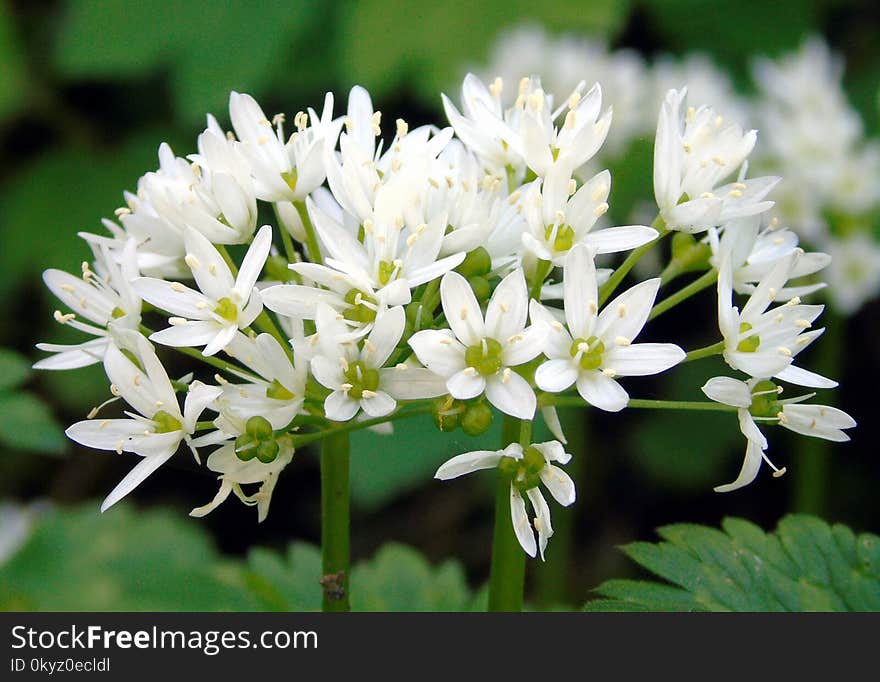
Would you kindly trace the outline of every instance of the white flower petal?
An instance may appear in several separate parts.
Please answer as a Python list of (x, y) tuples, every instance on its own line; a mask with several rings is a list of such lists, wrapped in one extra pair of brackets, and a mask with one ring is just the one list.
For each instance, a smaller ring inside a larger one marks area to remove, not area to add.
[(612, 412), (620, 411), (627, 405), (629, 397), (625, 390), (613, 379), (598, 371), (582, 371), (577, 380), (577, 389), (582, 398), (592, 405), (600, 409)]
[(565, 471), (553, 465), (548, 465), (541, 470), (540, 477), (542, 482), (557, 502), (564, 506), (568, 506), (574, 503), (576, 499), (576, 491), (574, 482)]
[(466, 400), (477, 397), (483, 393), (486, 388), (487, 383), (485, 378), (471, 368), (467, 368), (450, 376), (445, 384), (450, 395), (460, 400)]
[(645, 324), (653, 306), (660, 284), (660, 278), (654, 278), (640, 283), (622, 293), (605, 306), (599, 316), (595, 331), (595, 335), (612, 343), (619, 336), (631, 341), (635, 339)]
[(535, 374), (535, 382), (541, 390), (556, 393), (566, 390), (578, 380), (579, 370), (569, 357), (568, 359), (553, 359), (546, 362), (539, 366)]
[(715, 401), (720, 403), (742, 408), (750, 408), (752, 401), (751, 391), (745, 382), (729, 377), (714, 377), (708, 381), (701, 389), (706, 396)]
[(155, 278), (141, 277), (134, 280), (131, 287), (147, 302), (160, 309), (175, 315), (194, 320), (206, 320), (215, 306), (215, 302), (210, 300), (203, 294), (176, 282), (171, 282)]
[(487, 399), (497, 408), (504, 413), (519, 419), (528, 420), (533, 419), (536, 409), (537, 400), (533, 389), (525, 379), (515, 372), (499, 373), (487, 378), (485, 390)]
[(626, 346), (614, 346), (605, 353), (603, 359), (603, 367), (613, 369), (616, 376), (640, 376), (653, 375), (665, 371), (683, 361), (686, 356), (685, 352), (675, 344), (661, 343), (645, 343)]
[(422, 365), (439, 375), (445, 377), (449, 377), (465, 368), (465, 349), (453, 336), (449, 330), (424, 330), (416, 333), (409, 339), (409, 343)]
[(353, 418), (358, 411), (360, 406), (358, 401), (351, 398), (344, 392), (340, 390), (334, 390), (326, 399), (324, 404), (325, 414), (328, 419), (339, 422), (346, 422)]
[(392, 396), (398, 400), (415, 400), (438, 397), (447, 393), (446, 379), (427, 369), (405, 365), (405, 369), (393, 368), (380, 369), (380, 386)]
[(503, 343), (512, 336), (520, 333), (524, 328), (527, 320), (529, 299), (525, 278), (522, 269), (517, 269), (505, 277), (493, 292), (487, 307), (485, 325), (485, 335)]
[(578, 244), (573, 247), (566, 258), (564, 270), (564, 299), (565, 315), (571, 334), (576, 338), (581, 338), (585, 339), (592, 335), (598, 308), (598, 291), (594, 259), (587, 246)]
[(752, 440), (748, 440), (746, 452), (741, 471), (735, 481), (731, 483), (715, 487), (714, 490), (721, 493), (730, 492), (745, 486), (754, 481), (758, 473), (763, 457), (763, 453), (760, 446)]
[(435, 478), (442, 480), (449, 480), (475, 471), (495, 468), (503, 455), (502, 451), (479, 450), (466, 453), (456, 456), (447, 461), (440, 466), (435, 474)]
[(478, 345), (485, 336), (483, 316), (478, 303), (471, 288), (466, 279), (456, 272), (447, 272), (442, 278), (440, 288), (443, 307), (447, 322), (457, 338), (466, 346)]
[(527, 514), (524, 500), (517, 489), (511, 486), (511, 518), (514, 532), (520, 545), (529, 557), (535, 557), (537, 549), (534, 533)]
[(218, 301), (222, 298), (229, 297), (235, 285), (234, 279), (229, 267), (221, 255), (206, 237), (192, 228), (186, 228), (184, 232), (184, 241), (187, 254), (187, 263), (200, 290), (213, 300)]
[(235, 283), (234, 290), (242, 301), (247, 300), (264, 266), (272, 244), (272, 228), (268, 225), (263, 225), (257, 233), (243, 260)]

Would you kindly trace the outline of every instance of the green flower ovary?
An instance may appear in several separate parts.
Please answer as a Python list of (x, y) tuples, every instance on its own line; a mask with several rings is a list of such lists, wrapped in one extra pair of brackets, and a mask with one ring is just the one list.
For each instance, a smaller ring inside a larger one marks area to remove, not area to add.
[(238, 307), (230, 298), (225, 297), (218, 300), (217, 304), (214, 311), (217, 315), (226, 320), (232, 322), (237, 322), (238, 318)]
[(400, 266), (400, 262), (388, 261), (382, 261), (379, 262), (378, 275), (379, 281), (383, 286), (393, 279), (395, 275), (399, 270)]
[(351, 289), (345, 294), (344, 299), (351, 307), (347, 308), (343, 313), (343, 317), (348, 320), (366, 324), (374, 321), (376, 317), (376, 311), (377, 303), (376, 299), (356, 289)]
[(296, 396), (287, 389), (276, 379), (266, 388), (266, 397), (277, 400), (292, 400)]
[(255, 416), (248, 419), (246, 423), (245, 432), (237, 437), (234, 446), (236, 456), (242, 461), (248, 461), (256, 457), (261, 463), (269, 463), (275, 460), (280, 449), (270, 422), (262, 416)]
[(522, 458), (518, 460), (512, 457), (506, 456), (502, 457), (498, 466), (503, 475), (510, 477), (512, 483), (521, 493), (537, 487), (540, 483), (540, 473), (546, 465), (546, 461), (542, 453), (532, 445), (524, 449)]
[[(737, 351), (746, 353), (755, 352), (761, 344), (759, 335), (755, 334), (740, 341), (737, 347)], [(740, 323), (739, 334), (744, 334), (752, 329), (752, 325), (748, 323)]]
[(111, 317), (114, 319), (118, 319), (124, 317), (127, 313), (120, 307), (116, 305), (111, 312)]
[(570, 350), (571, 357), (574, 358), (581, 352), (579, 363), (581, 368), (587, 370), (596, 370), (601, 367), (605, 346), (602, 340), (595, 336), (592, 336), (587, 339), (575, 339), (572, 344)]
[(360, 361), (350, 363), (344, 373), (345, 381), (351, 387), (347, 390), (349, 397), (357, 400), (361, 399), (365, 391), (375, 392), (378, 388), (380, 383), (379, 374), (376, 369), (369, 368)]
[(782, 411), (782, 405), (777, 398), (779, 394), (778, 387), (772, 381), (764, 380), (757, 383), (752, 390), (752, 403), (749, 409), (750, 414), (755, 417), (764, 418), (776, 418), (778, 414)]
[(153, 415), (152, 420), (157, 425), (155, 431), (157, 433), (167, 433), (182, 430), (182, 425), (180, 421), (169, 413), (163, 410), (160, 410)]
[(549, 242), (553, 237), (552, 245), (554, 250), (558, 252), (564, 252), (570, 250), (574, 244), (575, 236), (574, 229), (569, 225), (550, 225), (545, 227), (545, 241)]
[(465, 353), (465, 361), (468, 366), (473, 368), (480, 374), (484, 376), (489, 376), (498, 372), (503, 367), (502, 356), (502, 345), (497, 341), (490, 338), (484, 338), (482, 343), (467, 347)]

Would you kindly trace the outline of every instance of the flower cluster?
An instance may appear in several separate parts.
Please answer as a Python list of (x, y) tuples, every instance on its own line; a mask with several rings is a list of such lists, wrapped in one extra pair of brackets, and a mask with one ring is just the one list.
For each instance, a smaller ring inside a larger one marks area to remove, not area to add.
[[(705, 393), (738, 412), (749, 450), (736, 487), (753, 479), (767, 445), (755, 420), (837, 440), (853, 422), (838, 410), (767, 398), (773, 380), (826, 389), (834, 383), (791, 363), (822, 332), (811, 328), (822, 308), (799, 301), (822, 285), (788, 282), (827, 266), (827, 255), (806, 253), (768, 217), (776, 177), (745, 177), (757, 133), (728, 122), (710, 106), (688, 106), (686, 90), (669, 90), (658, 115), (653, 183), (659, 215), (652, 225), (605, 225), (612, 180), (609, 171), (583, 174), (606, 140), (613, 121), (599, 85), (580, 84), (558, 101), (535, 77), (486, 83), (469, 74), (458, 102), (442, 97), (451, 127), (410, 127), (398, 118), (390, 140), (382, 140), (382, 118), (365, 90), (355, 86), (340, 117), (329, 93), (321, 111), (299, 112), (290, 131), (282, 114), (269, 118), (250, 95), (231, 93), (228, 132), (211, 115), (192, 155), (179, 157), (164, 143), (159, 150), (159, 168), (143, 176), (103, 235), (83, 234), (94, 255), (79, 277), (49, 269), (45, 283), (69, 310), (55, 317), (90, 337), (77, 345), (39, 344), (51, 354), (36, 365), (46, 369), (67, 369), (101, 363), (113, 397), (66, 431), (71, 439), (88, 447), (138, 455), (141, 459), (105, 499), (102, 510), (120, 500), (172, 457), (182, 443), (219, 478), (219, 491), (213, 500), (191, 512), (202, 517), (233, 494), (265, 518), (279, 476), (304, 444), (360, 428), (381, 427), (414, 411), (431, 412), (439, 429), (484, 433), (496, 411), (520, 423), (520, 438), (496, 451), (465, 452), (441, 466), (438, 479), (493, 467), (509, 483), (515, 535), (528, 555), (542, 554), (553, 531), (542, 484), (562, 506), (575, 502), (574, 482), (557, 466), (570, 460), (555, 406), (576, 403), (615, 413), (630, 405), (629, 378), (658, 374), (707, 352), (686, 353), (674, 342), (636, 342), (650, 318), (684, 299), (679, 292), (656, 304), (659, 290), (677, 275), (700, 270), (708, 283), (718, 282), (719, 355), (747, 378), (710, 380)], [(672, 233), (672, 259), (664, 274), (616, 291), (639, 257)], [(202, 364), (182, 378), (171, 379), (156, 352), (176, 352)], [(532, 444), (532, 423), (540, 411), (557, 440)], [(102, 414), (118, 398), (127, 404), (126, 418), (104, 418)], [(265, 204), (273, 209), (277, 225), (258, 225)], [(629, 254), (613, 271), (596, 265), (618, 254)], [(734, 307), (734, 295), (750, 296), (742, 309)]]
[[(880, 140), (867, 138), (859, 115), (849, 103), (842, 86), (843, 64), (819, 36), (808, 39), (798, 50), (775, 59), (756, 58), (751, 65), (756, 94), (747, 98), (736, 94), (730, 78), (704, 54), (694, 53), (678, 58), (662, 54), (649, 63), (631, 49), (611, 50), (597, 39), (568, 36), (555, 38), (536, 26), (522, 26), (502, 34), (496, 42), (484, 74), (509, 78), (521, 73), (548, 73), (548, 85), (557, 91), (572, 90), (585, 78), (601, 82), (604, 99), (613, 107), (615, 123), (596, 162), (604, 164), (621, 159), (631, 145), (648, 136), (656, 123), (655, 112), (661, 106), (671, 113), (678, 103), (668, 101), (668, 91), (686, 84), (690, 100), (710, 104), (730, 123), (742, 125), (752, 121), (763, 131), (759, 142), (749, 136), (718, 157), (737, 167), (754, 145), (752, 168), (783, 177), (775, 192), (772, 215), (815, 247), (834, 256), (827, 273), (829, 301), (837, 313), (852, 315), (867, 301), (880, 294), (880, 245), (872, 232), (880, 206)], [(705, 189), (699, 187), (702, 178), (690, 178), (687, 206), (678, 208), (674, 190), (666, 196), (665, 217), (674, 212), (687, 216), (705, 205), (698, 201)], [(707, 112), (690, 124), (692, 137), (715, 116)], [(721, 171), (711, 163), (714, 152), (703, 157), (709, 161), (706, 174)], [(636, 206), (632, 215), (643, 215), (644, 207)]]

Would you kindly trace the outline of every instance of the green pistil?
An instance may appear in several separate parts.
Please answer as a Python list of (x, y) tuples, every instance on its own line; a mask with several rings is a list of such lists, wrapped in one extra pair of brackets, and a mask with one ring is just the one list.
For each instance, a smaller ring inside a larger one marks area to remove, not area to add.
[(238, 307), (232, 300), (227, 297), (225, 297), (218, 300), (217, 305), (214, 310), (217, 315), (226, 320), (232, 322), (237, 322), (238, 316)]
[(276, 379), (272, 383), (266, 390), (266, 397), (277, 400), (292, 400), (295, 396)]
[(500, 343), (494, 339), (486, 338), (479, 344), (467, 347), (465, 353), (465, 360), (467, 365), (473, 368), (480, 374), (484, 376), (489, 376), (498, 372), (502, 366), (502, 347)]
[(123, 317), (127, 314), (118, 306), (113, 308), (111, 312), (111, 318), (118, 319)]
[[(572, 358), (577, 357), (578, 353), (581, 353), (579, 364), (582, 369), (589, 370), (595, 370), (600, 368), (602, 364), (602, 359), (605, 348), (604, 344), (597, 336), (592, 336), (588, 339), (575, 339), (572, 344), (570, 350), (570, 354)], [(585, 344), (587, 349), (582, 349)]]
[(376, 309), (377, 303), (376, 299), (356, 289), (353, 289), (346, 293), (344, 299), (351, 307), (342, 312), (345, 319), (352, 321), (366, 324), (374, 321), (376, 317)]
[(167, 433), (182, 430), (182, 423), (169, 413), (163, 410), (161, 410), (154, 414), (152, 421), (157, 424), (155, 431), (157, 433)]
[(296, 167), (290, 171), (281, 173), (282, 178), (291, 190), (295, 192), (298, 179), (298, 175)]
[(379, 375), (378, 370), (366, 367), (362, 361), (357, 361), (350, 364), (344, 374), (345, 380), (351, 387), (348, 391), (349, 397), (358, 400), (362, 398), (365, 391), (375, 392), (379, 386)]
[(379, 268), (378, 275), (380, 283), (384, 286), (393, 278), (399, 267), (394, 262), (388, 261), (381, 261), (379, 264)]
[(552, 243), (553, 248), (558, 252), (564, 252), (570, 250), (574, 244), (575, 236), (574, 229), (569, 225), (562, 225), (560, 226), (550, 225), (545, 227), (545, 241), (549, 241), (553, 235), (554, 229), (556, 233)]
[(752, 403), (749, 409), (750, 414), (755, 417), (762, 418), (776, 418), (779, 413), (782, 409), (782, 404), (778, 401), (777, 396), (779, 395), (777, 386), (772, 381), (764, 380), (757, 384), (752, 390)]
[(502, 457), (498, 466), (503, 476), (510, 478), (513, 486), (522, 493), (535, 488), (540, 484), (540, 473), (546, 464), (544, 456), (533, 445), (524, 449), (522, 460), (507, 456)]
[(263, 463), (269, 463), (275, 460), (279, 451), (279, 445), (275, 439), (275, 435), (270, 422), (262, 416), (254, 416), (247, 420), (245, 432), (237, 437), (234, 445), (236, 456), (242, 461), (247, 461), (256, 458)]
[[(737, 349), (740, 352), (748, 353), (755, 352), (761, 344), (759, 335), (753, 335), (744, 339), (738, 344)], [(739, 331), (741, 335), (752, 329), (752, 325), (748, 323), (741, 323)]]

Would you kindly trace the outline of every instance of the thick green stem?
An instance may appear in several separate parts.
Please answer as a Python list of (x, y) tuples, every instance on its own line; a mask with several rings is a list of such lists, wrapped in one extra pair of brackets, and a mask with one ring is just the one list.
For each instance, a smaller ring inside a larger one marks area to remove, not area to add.
[(614, 271), (609, 279), (600, 289), (600, 305), (608, 300), (625, 277), (641, 258), (664, 238), (670, 231), (666, 229), (662, 219), (659, 215), (652, 225), (658, 230), (658, 236), (653, 240), (633, 250), (620, 266)]
[(713, 285), (717, 280), (717, 271), (713, 269), (708, 271), (692, 282), (673, 294), (664, 299), (655, 305), (649, 316), (649, 320), (653, 319), (704, 289)]
[(323, 593), (322, 610), (326, 612), (350, 611), (349, 587), (350, 539), (349, 468), (350, 458), (348, 433), (337, 433), (323, 440), (320, 457), (322, 524), (321, 528), (322, 574), (320, 581)]
[[(489, 585), (489, 612), (518, 612), (522, 610), (525, 575), (525, 554), (520, 546), (513, 529), (511, 513), (511, 479), (499, 470), (496, 491), (495, 515)], [(502, 432), (503, 447), (526, 438), (530, 437), (531, 422), (522, 422), (511, 417), (505, 417)]]
[(315, 229), (310, 219), (304, 201), (294, 201), (293, 203), (303, 224), (304, 230), (306, 237), (306, 244), (309, 260), (313, 263), (323, 264), (323, 258), (321, 253), (317, 236)]

